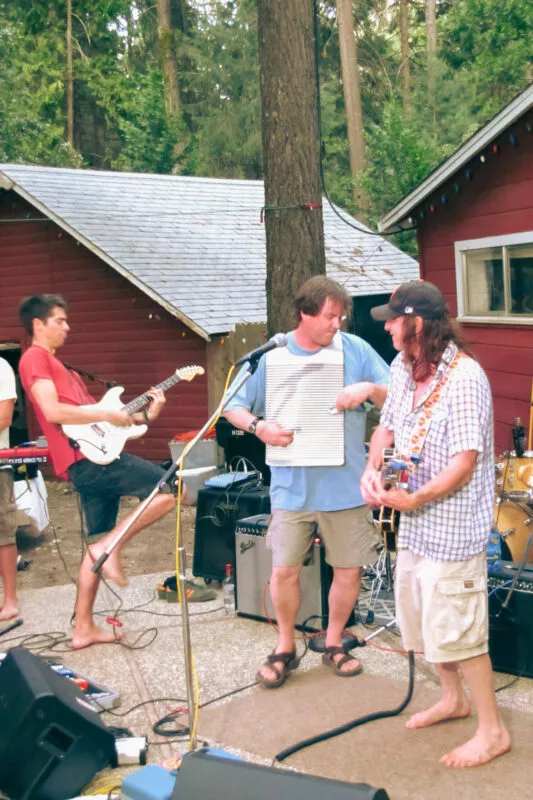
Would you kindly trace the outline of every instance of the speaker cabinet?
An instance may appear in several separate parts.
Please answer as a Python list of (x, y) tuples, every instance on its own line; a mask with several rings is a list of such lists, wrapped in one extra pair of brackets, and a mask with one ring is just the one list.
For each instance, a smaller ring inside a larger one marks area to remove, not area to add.
[(0, 665), (0, 790), (14, 800), (63, 800), (77, 796), (96, 773), (115, 758), (114, 737), (86, 701), (82, 692), (73, 682), (55, 672), (41, 658), (20, 647), (10, 650)]
[(193, 575), (221, 582), (225, 576), (225, 565), (230, 562), (235, 569), (235, 531), (237, 520), (257, 514), (270, 512), (269, 488), (262, 485), (246, 485), (227, 490), (205, 487), (198, 492), (196, 512), (193, 566)]
[(212, 755), (207, 751), (199, 751), (185, 754), (177, 777), (172, 800), (255, 800), (270, 800), (276, 798), (295, 800), (382, 800), (389, 800), (389, 796), (384, 789), (376, 789), (365, 783), (349, 783), (317, 777), (287, 770), (256, 765), (248, 762)]
[[(269, 592), (265, 592), (265, 586), (270, 579), (272, 568), (272, 553), (266, 546), (266, 535), (268, 524), (268, 515), (258, 515), (238, 522), (236, 528), (236, 610), (239, 615), (264, 620), (269, 619), (275, 622), (275, 614)], [(317, 537), (303, 565), (300, 578), (301, 590), (301, 601), (296, 622), (298, 628), (308, 630), (322, 630), (327, 626), (328, 596), (333, 574), (332, 568), (325, 561), (324, 548)]]
[(533, 678), (533, 566), (528, 564), (522, 572), (506, 608), (502, 607), (506, 599), (510, 583), (516, 574), (517, 566), (514, 562), (501, 562), (501, 566), (497, 573), (491, 573), (488, 578), (489, 594), (489, 652), (494, 670), (524, 677)]

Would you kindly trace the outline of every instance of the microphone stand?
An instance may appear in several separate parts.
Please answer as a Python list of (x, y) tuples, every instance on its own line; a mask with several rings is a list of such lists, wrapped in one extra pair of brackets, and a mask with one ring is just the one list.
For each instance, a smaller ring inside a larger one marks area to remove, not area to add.
[[(192, 736), (190, 743), (190, 750), (194, 749), (196, 739), (192, 725), (192, 721), (194, 717), (194, 691), (191, 642), (190, 637), (190, 622), (186, 597), (186, 554), (184, 546), (180, 543), (177, 560), (178, 572), (177, 579), (179, 586), (180, 595), (184, 600), (182, 607), (182, 631), (185, 662), (189, 726)], [(183, 456), (179, 456), (167, 470), (158, 482), (150, 494), (140, 505), (128, 523), (92, 566), (92, 572), (97, 574), (111, 553), (162, 488), (176, 472)], [(217, 419), (230, 401), (240, 390), (255, 372), (262, 354), (250, 358), (248, 368), (238, 381), (234, 389), (230, 387), (209, 419), (188, 444), (186, 451), (188, 454)]]

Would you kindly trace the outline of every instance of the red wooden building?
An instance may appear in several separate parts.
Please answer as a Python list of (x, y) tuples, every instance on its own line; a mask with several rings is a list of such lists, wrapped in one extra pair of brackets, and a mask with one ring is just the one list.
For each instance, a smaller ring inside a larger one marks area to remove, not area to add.
[[(262, 182), (107, 172), (0, 164), (0, 353), (16, 367), (26, 341), (17, 316), (22, 297), (43, 292), (63, 294), (69, 302), (69, 339), (58, 355), (72, 365), (125, 385), (124, 401), (129, 401), (183, 366), (196, 364), (205, 368), (207, 374), (170, 390), (164, 411), (145, 437), (130, 443), (127, 449), (155, 461), (170, 457), (168, 442), (178, 433), (199, 429), (220, 401), (229, 367), (236, 357), (263, 343), (266, 318), (265, 278), (266, 260), (264, 225), (260, 219), (265, 195)], [(352, 296), (382, 295), (391, 291), (399, 281), (418, 277), (418, 263), (386, 241), (348, 227), (329, 209), (323, 210), (328, 274), (343, 283)], [(12, 443), (36, 438), (40, 431), (26, 401), (26, 414), (22, 411), (12, 432)], [(105, 389), (97, 384), (88, 384), (97, 399)]]
[[(57, 355), (66, 362), (127, 387), (123, 397), (128, 401), (173, 374), (176, 368), (194, 364), (206, 367), (206, 341), (103, 262), (53, 222), (14, 223), (0, 226), (0, 246), (2, 315), (0, 325), (1, 355), (8, 358), (16, 369), (21, 352), (29, 340), (22, 331), (18, 316), (18, 307), (23, 296), (44, 292), (64, 294), (68, 298), (70, 331), (67, 343)], [(180, 383), (168, 393), (166, 407), (148, 436), (131, 442), (127, 449), (152, 460), (161, 460), (169, 457), (168, 441), (177, 433), (200, 427), (207, 418), (207, 380), (203, 375), (188, 383)], [(11, 211), (20, 219), (33, 210), (21, 200), (11, 204)], [(106, 390), (105, 386), (89, 381), (86, 385), (97, 400)], [(35, 438), (39, 432), (31, 411), (27, 416), (29, 438)]]
[(457, 316), (491, 383), (495, 413), (495, 435), (497, 452), (512, 449), (511, 425), (517, 416), (529, 427), (533, 376), (533, 84), (468, 140), (381, 220), (380, 231), (389, 231), (415, 224), (417, 228), (421, 276), (439, 286), (447, 298), (452, 316)]

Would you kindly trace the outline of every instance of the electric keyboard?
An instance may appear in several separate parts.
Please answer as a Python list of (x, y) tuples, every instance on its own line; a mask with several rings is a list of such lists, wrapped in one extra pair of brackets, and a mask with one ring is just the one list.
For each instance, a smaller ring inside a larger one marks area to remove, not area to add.
[(0, 449), (0, 466), (5, 466), (7, 465), (16, 466), (24, 464), (47, 464), (49, 452), (47, 447), (19, 447)]

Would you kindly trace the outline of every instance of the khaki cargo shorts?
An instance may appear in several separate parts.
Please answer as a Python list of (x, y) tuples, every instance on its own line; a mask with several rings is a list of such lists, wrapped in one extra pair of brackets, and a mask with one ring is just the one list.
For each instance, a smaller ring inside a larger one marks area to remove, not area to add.
[(377, 559), (375, 528), (369, 520), (369, 510), (367, 506), (358, 507), (339, 511), (319, 512), (289, 511), (277, 509), (273, 510), (267, 534), (267, 546), (272, 550), (273, 566), (277, 567), (302, 565), (313, 544), (317, 525), (320, 537), (325, 547), (326, 560), (332, 567), (351, 568), (374, 564)]
[(396, 613), (405, 649), (424, 652), (426, 660), (432, 663), (443, 663), (465, 660), (488, 652), (488, 614), (487, 569), (485, 552), (466, 561), (454, 562), (438, 562), (427, 559), (406, 549), (400, 549), (397, 555), (395, 579)]
[(13, 486), (13, 479), (11, 470), (0, 470), (0, 547), (16, 544), (16, 506), (14, 501)]

